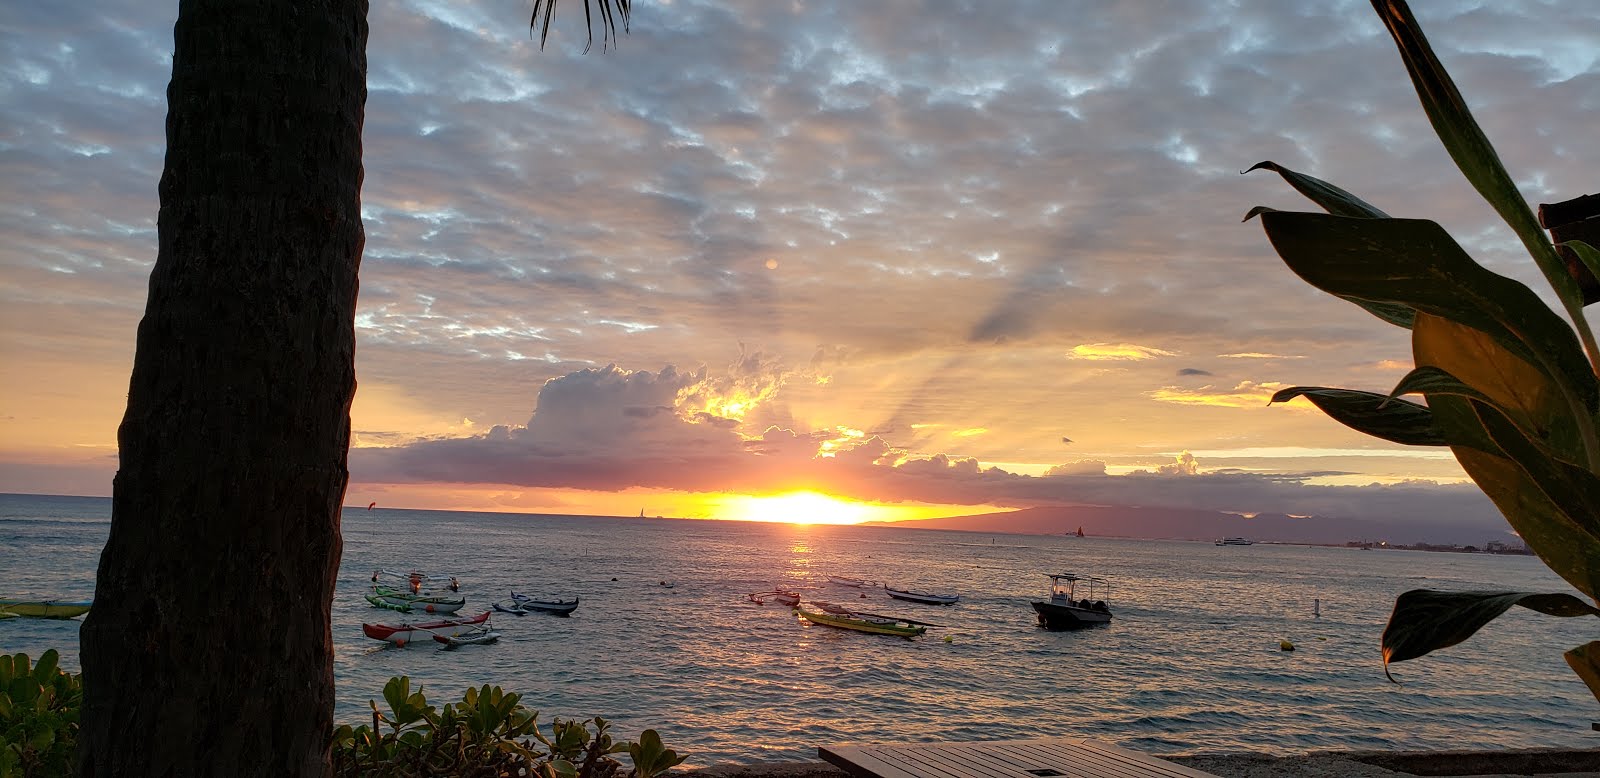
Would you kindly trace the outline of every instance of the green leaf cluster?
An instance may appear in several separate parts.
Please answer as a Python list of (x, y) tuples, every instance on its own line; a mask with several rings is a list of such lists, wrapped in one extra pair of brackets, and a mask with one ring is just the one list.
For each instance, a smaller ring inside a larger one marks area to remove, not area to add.
[(81, 675), (70, 674), (58, 668), (59, 653), (50, 648), (33, 664), (27, 654), (0, 655), (0, 778), (68, 775), (72, 772), (82, 699)]
[(335, 776), (375, 776), (398, 778), (439, 775), (466, 776), (537, 776), (541, 778), (620, 778), (622, 765), (611, 755), (627, 752), (635, 766), (630, 778), (654, 778), (685, 759), (663, 746), (655, 730), (645, 730), (638, 743), (613, 740), (606, 719), (572, 720), (555, 719), (548, 735), (537, 726), (537, 713), (520, 704), (521, 696), (491, 685), (466, 689), (461, 701), (438, 708), (428, 702), (420, 686), (413, 692), (408, 676), (391, 677), (383, 691), (387, 714), (371, 701), (373, 724), (356, 727), (340, 726), (333, 734), (332, 761)]
[[(1406, 445), (1447, 446), (1532, 550), (1555, 572), (1594, 602), (1600, 591), (1600, 349), (1584, 316), (1580, 286), (1555, 252), (1403, 0), (1373, 0), (1373, 5), (1395, 41), (1430, 122), (1462, 173), (1512, 228), (1556, 292), (1569, 320), (1548, 308), (1531, 288), (1476, 263), (1443, 228), (1432, 221), (1394, 218), (1337, 186), (1269, 161), (1250, 168), (1272, 170), (1327, 213), (1286, 212), (1258, 205), (1245, 218), (1258, 218), (1274, 248), (1292, 271), (1316, 288), (1357, 305), (1382, 320), (1409, 330), (1416, 367), (1388, 392), (1297, 386), (1276, 393), (1273, 403), (1303, 397), (1337, 421), (1372, 436)], [(1422, 590), (1401, 595), (1382, 638), (1385, 666), (1458, 643), (1514, 605), (1557, 616), (1600, 615), (1600, 610), (1572, 595), (1519, 592), (1437, 592)], [(1567, 651), (1566, 660), (1600, 700), (1600, 641)], [(1587, 270), (1600, 269), (1600, 253), (1582, 243), (1568, 243)], [(1399, 398), (1421, 394), (1425, 404)]]

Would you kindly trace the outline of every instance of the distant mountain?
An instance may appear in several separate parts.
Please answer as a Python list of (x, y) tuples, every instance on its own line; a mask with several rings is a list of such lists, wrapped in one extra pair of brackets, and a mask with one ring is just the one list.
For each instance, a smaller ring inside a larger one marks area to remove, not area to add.
[(1058, 506), (1029, 508), (1006, 512), (895, 522), (869, 522), (899, 527), (1032, 534), (1066, 534), (1081, 526), (1087, 536), (1163, 539), (1212, 540), (1236, 535), (1258, 541), (1341, 544), (1353, 540), (1380, 540), (1408, 544), (1421, 542), (1482, 545), (1486, 540), (1507, 538), (1505, 525), (1419, 526), (1396, 522), (1325, 517), (1296, 518), (1281, 514), (1259, 514), (1249, 519), (1236, 514), (1207, 510), (1157, 507)]

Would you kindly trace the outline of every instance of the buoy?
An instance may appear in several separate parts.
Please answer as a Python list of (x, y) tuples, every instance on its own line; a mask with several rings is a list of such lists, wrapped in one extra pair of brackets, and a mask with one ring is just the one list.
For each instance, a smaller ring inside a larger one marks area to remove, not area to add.
[(947, 635), (943, 637), (943, 642), (948, 643), (953, 643), (953, 636)]
[(1320, 618), (1320, 598), (1314, 600), (1314, 618)]
[(407, 641), (402, 639), (395, 641), (396, 646), (400, 648), (404, 648)]
[(1293, 643), (1286, 639), (1280, 640), (1280, 650), (1285, 651), (1294, 651), (1295, 647)]
[(1326, 641), (1327, 639), (1328, 638), (1322, 636), (1318, 636), (1316, 639), (1320, 641)]

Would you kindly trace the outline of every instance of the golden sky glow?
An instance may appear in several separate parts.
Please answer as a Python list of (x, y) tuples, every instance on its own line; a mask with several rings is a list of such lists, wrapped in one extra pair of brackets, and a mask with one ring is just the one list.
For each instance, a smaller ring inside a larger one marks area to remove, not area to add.
[[(889, 521), (927, 517), (931, 509), (919, 509), (845, 500), (810, 491), (800, 491), (768, 496), (730, 495), (711, 498), (708, 505), (716, 518), (751, 521), (803, 524), (857, 524), (868, 521)], [(934, 515), (949, 514), (949, 509), (931, 511)]]

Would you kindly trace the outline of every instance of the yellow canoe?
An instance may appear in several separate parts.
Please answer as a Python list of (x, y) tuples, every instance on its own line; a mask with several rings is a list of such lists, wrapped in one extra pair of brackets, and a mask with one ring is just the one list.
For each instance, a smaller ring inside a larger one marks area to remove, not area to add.
[(83, 615), (90, 610), (93, 601), (70, 601), (60, 600), (28, 601), (0, 599), (0, 611), (17, 616), (57, 619), (68, 619)]

